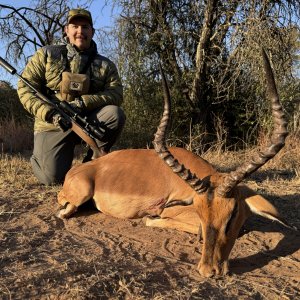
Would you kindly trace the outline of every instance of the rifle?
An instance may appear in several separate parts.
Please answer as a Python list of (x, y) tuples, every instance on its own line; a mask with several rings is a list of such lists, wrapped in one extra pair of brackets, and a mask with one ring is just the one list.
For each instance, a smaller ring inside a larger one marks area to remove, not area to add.
[(97, 145), (95, 139), (102, 139), (104, 131), (106, 130), (100, 127), (98, 128), (88, 122), (86, 116), (82, 116), (66, 101), (59, 101), (52, 100), (47, 97), (36, 89), (30, 82), (17, 73), (16, 69), (0, 56), (0, 65), (7, 71), (11, 74), (15, 75), (27, 85), (34, 93), (34, 95), (44, 102), (52, 106), (61, 116), (66, 121), (71, 124), (71, 129), (83, 140), (90, 146), (93, 151), (93, 158), (101, 157), (101, 151)]

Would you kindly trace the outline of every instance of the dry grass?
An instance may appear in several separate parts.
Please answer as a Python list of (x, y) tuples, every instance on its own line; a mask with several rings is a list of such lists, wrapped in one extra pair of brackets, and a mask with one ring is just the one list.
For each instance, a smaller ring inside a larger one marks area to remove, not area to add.
[(13, 153), (24, 152), (24, 150), (32, 149), (33, 141), (33, 131), (30, 125), (27, 126), (16, 123), (12, 118), (12, 120), (3, 122), (0, 125), (0, 152), (4, 153), (5, 152)]
[[(197, 245), (196, 237), (189, 234), (154, 228), (146, 228), (139, 222), (118, 220), (95, 213), (89, 209), (66, 222), (56, 219), (55, 214), (57, 208), (56, 195), (61, 186), (46, 187), (40, 186), (32, 174), (28, 157), (20, 155), (10, 155), (2, 153), (0, 157), (0, 299), (135, 299), (139, 300), (184, 299), (294, 299), (300, 298), (300, 272), (299, 234), (293, 233), (262, 219), (251, 219), (247, 225), (251, 232), (246, 234), (238, 240), (232, 254), (232, 264), (233, 274), (227, 278), (205, 279), (200, 277), (195, 270), (195, 265), (200, 254)], [(271, 161), (247, 180), (248, 184), (274, 202), (293, 225), (300, 227), (299, 204), (300, 189), (299, 166), (300, 159), (299, 140), (289, 136), (285, 148)], [(249, 155), (245, 152), (222, 152), (218, 150), (205, 152), (204, 158), (224, 170), (228, 170), (244, 161)], [(172, 255), (171, 250), (180, 246), (183, 252)]]
[[(300, 177), (300, 152), (299, 154), (300, 138), (293, 136), (288, 136), (286, 140), (286, 144), (284, 148), (271, 160), (264, 165), (260, 170), (260, 172), (266, 170), (284, 171), (285, 170), (293, 175), (293, 177)], [(254, 153), (268, 143), (267, 141), (263, 140), (261, 143), (262, 146), (254, 147), (252, 149), (248, 149), (244, 151), (226, 151), (224, 152), (219, 149), (215, 149), (214, 151), (209, 150), (201, 156), (211, 163), (225, 170), (229, 170), (239, 165), (245, 161), (249, 161)]]

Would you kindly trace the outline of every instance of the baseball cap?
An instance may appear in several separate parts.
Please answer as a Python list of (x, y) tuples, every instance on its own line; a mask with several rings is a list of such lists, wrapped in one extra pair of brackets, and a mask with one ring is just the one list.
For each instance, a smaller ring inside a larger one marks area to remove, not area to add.
[(89, 22), (92, 27), (93, 25), (92, 17), (90, 12), (84, 9), (79, 8), (77, 9), (72, 9), (69, 11), (68, 18), (68, 22), (69, 24), (71, 20), (78, 17), (85, 18)]

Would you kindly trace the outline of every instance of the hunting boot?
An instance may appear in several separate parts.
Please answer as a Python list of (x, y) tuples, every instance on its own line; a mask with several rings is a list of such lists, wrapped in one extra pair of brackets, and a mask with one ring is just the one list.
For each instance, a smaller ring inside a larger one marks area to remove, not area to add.
[[(89, 148), (85, 156), (82, 161), (82, 163), (85, 163), (90, 161), (93, 160), (93, 150), (90, 148)], [(98, 157), (97, 158), (101, 157), (109, 153), (107, 152), (102, 148), (100, 148), (99, 151), (100, 153)]]

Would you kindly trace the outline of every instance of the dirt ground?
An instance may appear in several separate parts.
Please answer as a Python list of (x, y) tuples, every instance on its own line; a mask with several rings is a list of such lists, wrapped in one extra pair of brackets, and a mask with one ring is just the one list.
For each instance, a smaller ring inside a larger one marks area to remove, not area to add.
[[(251, 217), (246, 223), (241, 237), (237, 240), (230, 257), (231, 274), (223, 278), (215, 278), (205, 279), (198, 274), (196, 267), (200, 258), (202, 242), (194, 235), (167, 229), (145, 227), (141, 220), (121, 220), (101, 214), (89, 203), (81, 207), (74, 217), (64, 221), (55, 217), (59, 207), (56, 201), (56, 194), (60, 190), (60, 186), (50, 187), (40, 186), (32, 175), (28, 159), (2, 155), (0, 173), (0, 299), (237, 299), (300, 299), (300, 245), (299, 232), (294, 232), (274, 222), (255, 216)], [(299, 214), (300, 180), (294, 173), (267, 171), (258, 172), (255, 178), (248, 179), (248, 184), (276, 205), (286, 219), (292, 224), (300, 229), (300, 219)]]

